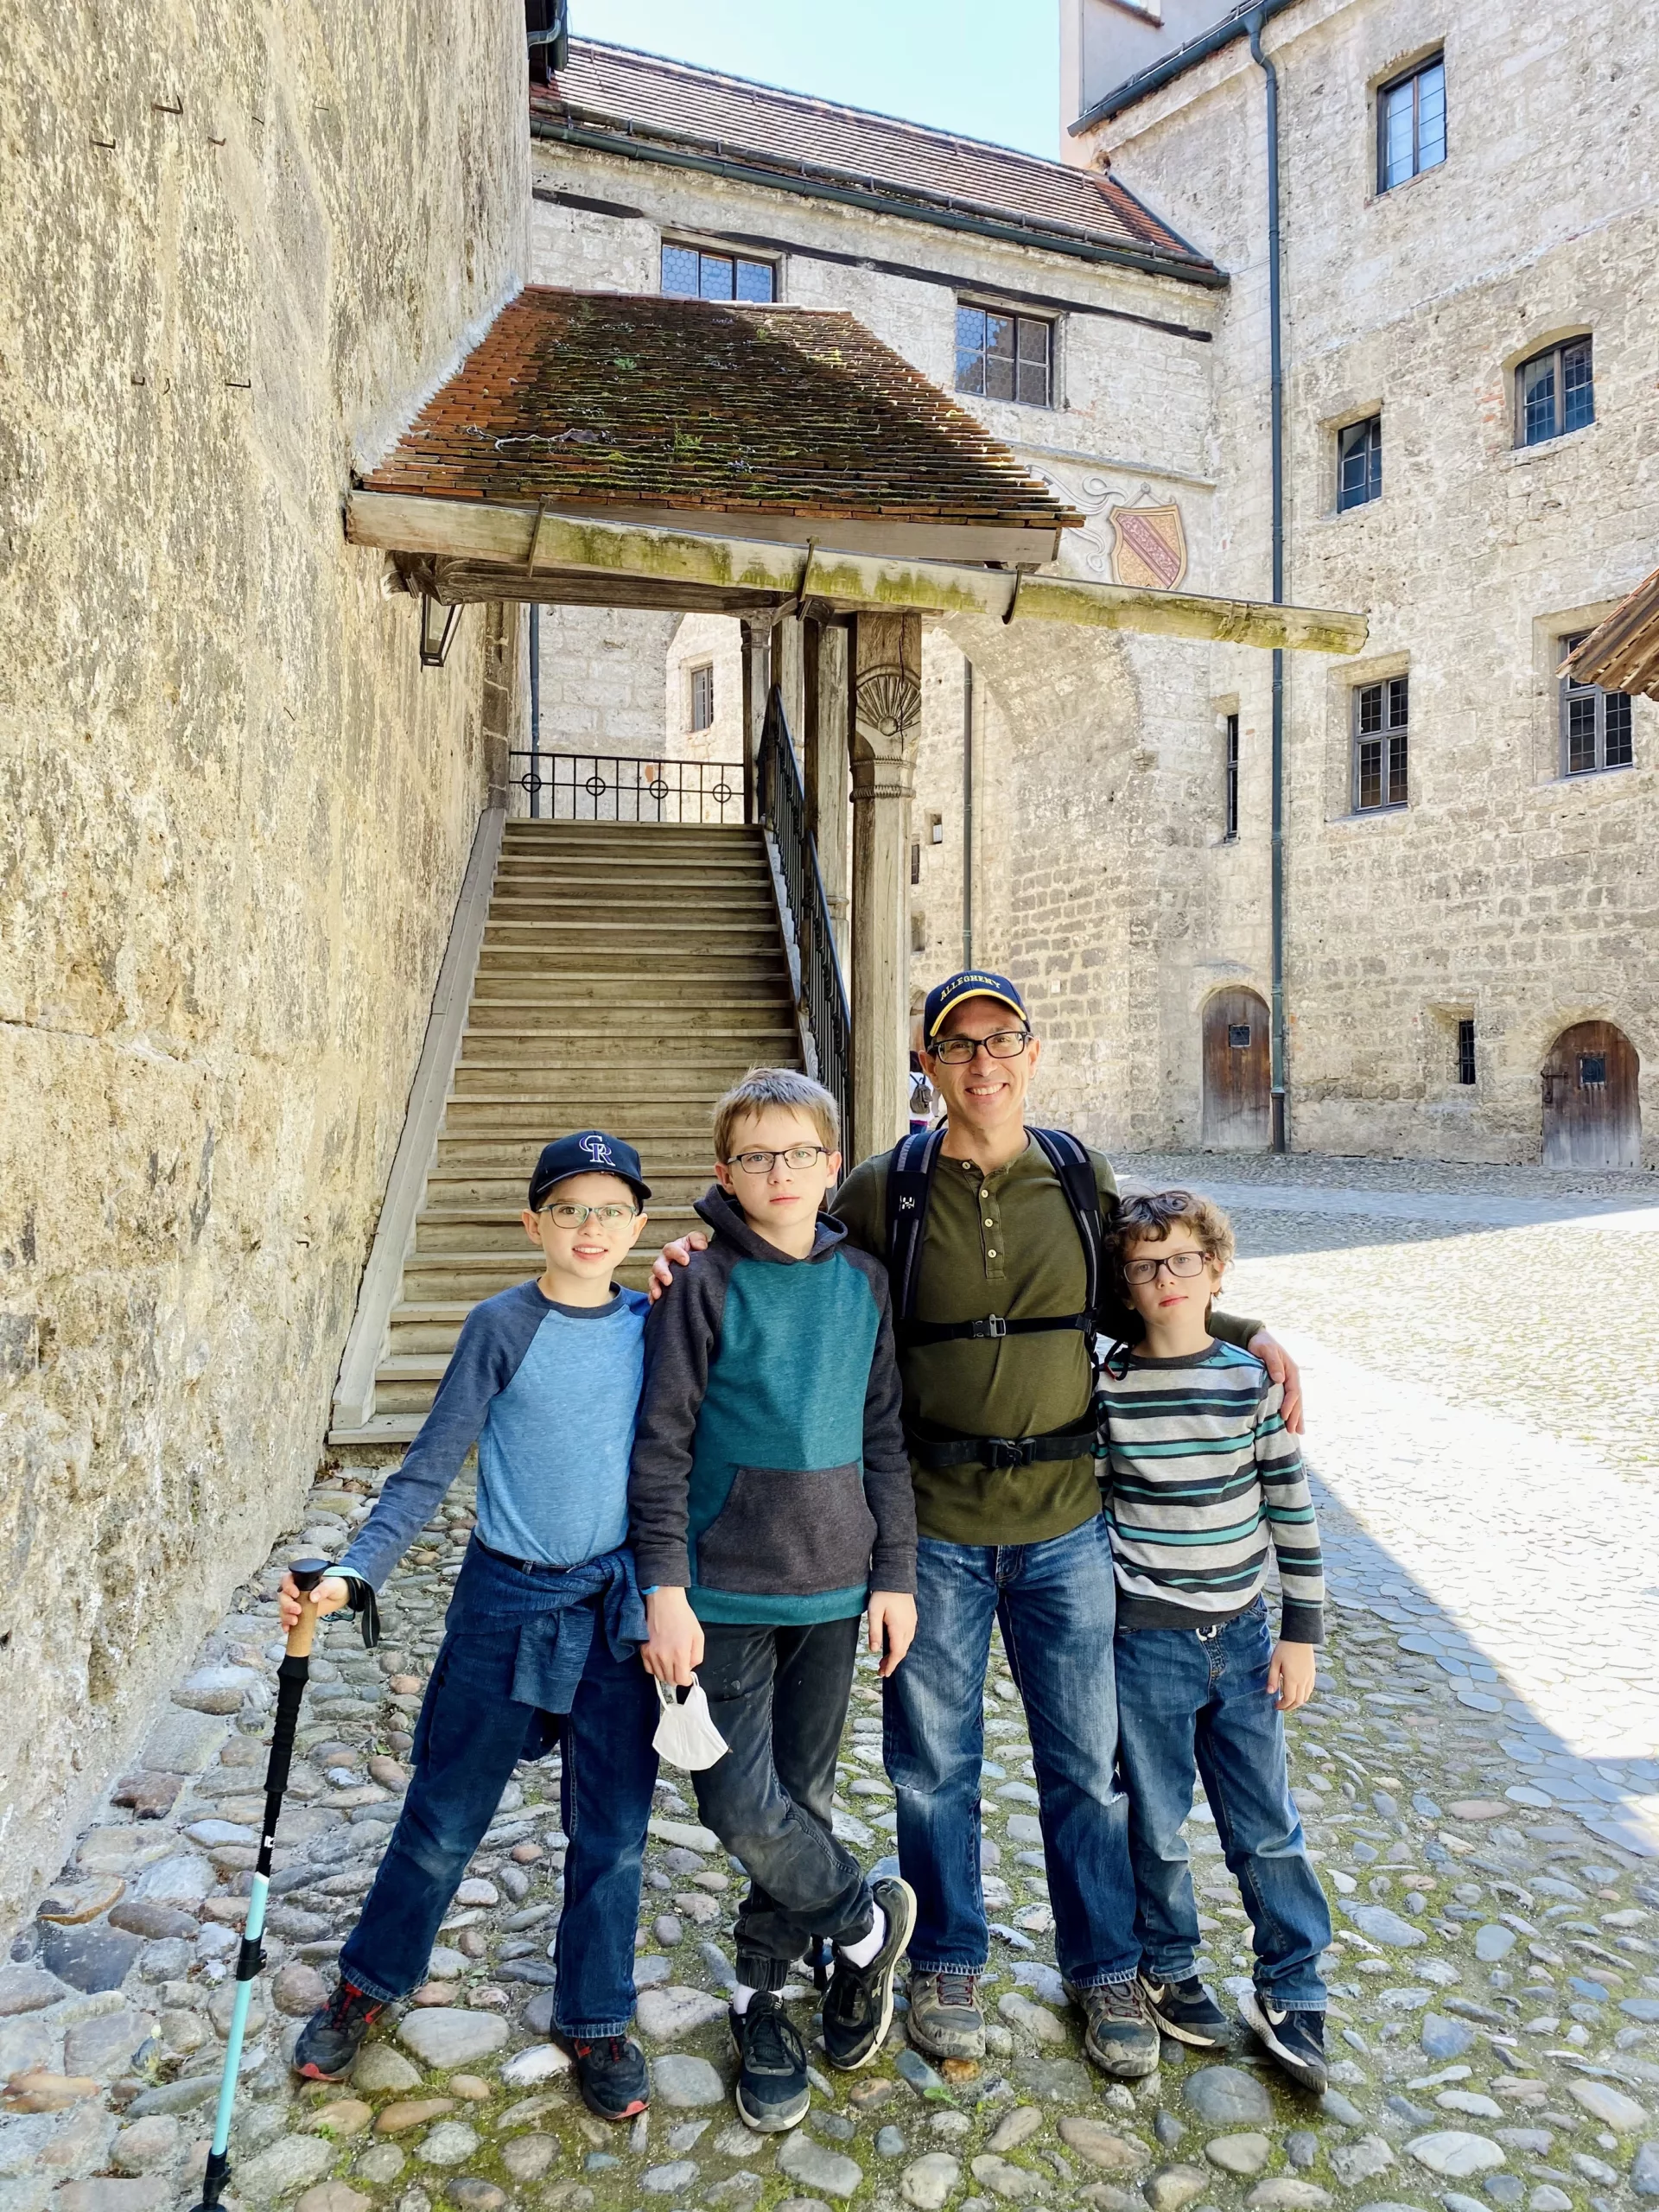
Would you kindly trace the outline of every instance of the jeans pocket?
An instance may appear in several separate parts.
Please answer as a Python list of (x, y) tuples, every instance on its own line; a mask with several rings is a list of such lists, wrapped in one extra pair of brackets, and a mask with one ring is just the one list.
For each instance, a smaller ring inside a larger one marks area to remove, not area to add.
[(735, 1593), (810, 1597), (867, 1583), (876, 1524), (865, 1497), (861, 1465), (854, 1463), (832, 1469), (807, 1471), (739, 1466), (723, 1509), (696, 1541), (696, 1577), (699, 1586)]

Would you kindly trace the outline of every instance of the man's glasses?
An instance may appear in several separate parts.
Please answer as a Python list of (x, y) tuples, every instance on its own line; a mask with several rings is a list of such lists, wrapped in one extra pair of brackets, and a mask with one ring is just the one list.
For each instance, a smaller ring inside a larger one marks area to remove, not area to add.
[(1160, 1270), (1166, 1270), (1172, 1278), (1192, 1278), (1201, 1274), (1211, 1255), (1205, 1249), (1187, 1249), (1154, 1259), (1136, 1259), (1124, 1262), (1122, 1271), (1125, 1281), (1131, 1286), (1147, 1285), (1155, 1281)]
[(982, 1048), (992, 1058), (1007, 1060), (1020, 1057), (1031, 1040), (1031, 1033), (1026, 1029), (998, 1031), (981, 1039), (955, 1035), (941, 1039), (931, 1048), (937, 1061), (948, 1065), (969, 1065)]
[(817, 1160), (828, 1155), (825, 1146), (803, 1144), (776, 1150), (749, 1149), (735, 1155), (727, 1161), (728, 1166), (735, 1166), (752, 1175), (769, 1174), (775, 1162), (780, 1161), (794, 1171), (810, 1170)]
[(560, 1229), (580, 1230), (591, 1218), (595, 1219), (602, 1230), (611, 1234), (619, 1231), (637, 1217), (639, 1209), (615, 1202), (595, 1205), (563, 1202), (538, 1209), (539, 1212), (551, 1219)]

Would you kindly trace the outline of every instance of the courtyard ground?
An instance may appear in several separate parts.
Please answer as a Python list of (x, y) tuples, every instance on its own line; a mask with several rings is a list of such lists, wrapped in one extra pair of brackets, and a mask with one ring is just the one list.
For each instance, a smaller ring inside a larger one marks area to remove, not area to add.
[[(1229, 1302), (1268, 1318), (1301, 1358), (1334, 1600), (1321, 1689), (1291, 1727), (1294, 1787), (1332, 1905), (1331, 2092), (1318, 2101), (1287, 2088), (1245, 2039), (1224, 2065), (1166, 2052), (1159, 2076), (1131, 2091), (1090, 2071), (1055, 1972), (1028, 1742), (1000, 1654), (986, 1699), (986, 1894), (995, 1927), (985, 1993), (995, 2048), (983, 2066), (930, 2068), (894, 2034), (866, 2073), (817, 2079), (812, 2113), (786, 2139), (755, 2139), (735, 2120), (722, 2021), (738, 1873), (697, 1822), (688, 1788), (664, 1777), (639, 1930), (640, 2031), (656, 2075), (652, 2113), (619, 2134), (584, 2115), (544, 2034), (561, 1857), (556, 1761), (511, 1784), (431, 1960), (431, 1983), (371, 2042), (350, 2085), (298, 2088), (284, 2059), (367, 1886), (399, 1802), (411, 1726), (470, 1522), (470, 1489), (460, 1484), (389, 1589), (385, 1649), (368, 1656), (344, 1623), (321, 1637), (278, 1855), (266, 1973), (244, 2067), (232, 2192), (243, 2205), (333, 2212), (724, 2207), (1090, 2205), (1103, 2212), (1321, 2212), (1321, 2207), (1630, 2212), (1659, 2196), (1659, 1494), (1654, 1474), (1659, 1292), (1650, 1256), (1659, 1198), (1644, 1180), (1333, 1160), (1140, 1158), (1119, 1163), (1126, 1183), (1198, 1180), (1234, 1209), (1243, 1250)], [(372, 1503), (372, 1479), (346, 1470), (319, 1481), (305, 1527), (241, 1594), (189, 1675), (159, 1697), (155, 1731), (0, 1972), (0, 2212), (153, 2212), (192, 2202), (219, 2067), (279, 1646), (272, 1592), (290, 1548), (338, 1550)], [(860, 1675), (844, 1750), (839, 1825), (872, 1865), (892, 1847), (875, 1681)], [(1236, 1986), (1249, 1968), (1247, 1923), (1202, 1807), (1190, 1824), (1214, 1984)]]

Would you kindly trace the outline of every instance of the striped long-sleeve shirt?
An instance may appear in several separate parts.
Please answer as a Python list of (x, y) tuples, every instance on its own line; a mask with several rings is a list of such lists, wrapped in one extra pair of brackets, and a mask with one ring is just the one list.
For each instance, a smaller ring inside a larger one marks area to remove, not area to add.
[(1281, 1636), (1287, 1642), (1322, 1642), (1324, 1589), (1319, 1528), (1299, 1448), (1281, 1419), (1281, 1392), (1254, 1355), (1216, 1341), (1193, 1358), (1158, 1359), (1116, 1351), (1100, 1378), (1109, 1446), (1107, 1510), (1119, 1589), (1118, 1624), (1122, 1628), (1209, 1625), (1234, 1616), (1255, 1600), (1266, 1580), (1269, 1541), (1277, 1557), (1282, 1593)]

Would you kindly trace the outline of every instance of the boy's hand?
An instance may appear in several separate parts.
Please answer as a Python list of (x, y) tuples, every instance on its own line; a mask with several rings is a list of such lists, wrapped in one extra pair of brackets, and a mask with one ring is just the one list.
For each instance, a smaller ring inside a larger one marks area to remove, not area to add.
[(653, 1305), (673, 1282), (673, 1268), (687, 1266), (693, 1252), (706, 1249), (709, 1240), (705, 1232), (695, 1230), (668, 1243), (662, 1249), (654, 1262), (647, 1287), (649, 1299)]
[(1289, 1713), (1306, 1704), (1313, 1693), (1316, 1679), (1316, 1652), (1313, 1645), (1281, 1641), (1275, 1644), (1268, 1669), (1268, 1689), (1282, 1713)]
[(302, 1609), (307, 1603), (315, 1607), (319, 1618), (340, 1609), (349, 1601), (349, 1585), (343, 1577), (331, 1575), (323, 1577), (308, 1593), (299, 1592), (290, 1573), (285, 1573), (278, 1592), (279, 1615), (284, 1633), (290, 1633), (302, 1618)]
[(880, 1657), (880, 1675), (884, 1678), (891, 1675), (906, 1655), (917, 1630), (917, 1609), (914, 1597), (907, 1593), (872, 1591), (868, 1604), (868, 1649), (871, 1654)]
[(682, 1587), (662, 1586), (645, 1597), (649, 1637), (640, 1654), (647, 1673), (667, 1684), (690, 1687), (695, 1669), (704, 1656), (704, 1632)]
[(1266, 1367), (1271, 1382), (1283, 1386), (1281, 1413), (1287, 1431), (1300, 1434), (1303, 1428), (1302, 1397), (1299, 1366), (1268, 1331), (1261, 1330), (1250, 1339), (1247, 1347)]

